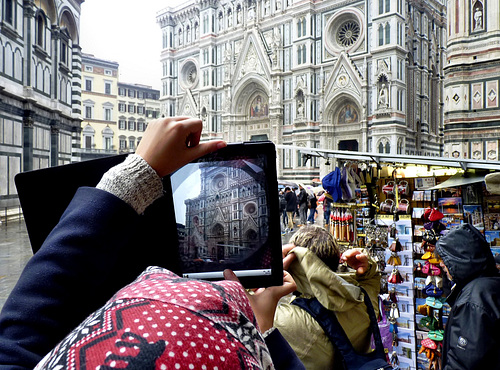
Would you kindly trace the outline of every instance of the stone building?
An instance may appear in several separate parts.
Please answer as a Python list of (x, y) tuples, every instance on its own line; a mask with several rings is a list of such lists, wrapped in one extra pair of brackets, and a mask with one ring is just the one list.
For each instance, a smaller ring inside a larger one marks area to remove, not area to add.
[(0, 12), (0, 203), (7, 205), (8, 200), (17, 198), (14, 181), (14, 176), (19, 172), (67, 163), (79, 159), (72, 149), (80, 146), (81, 94), (81, 54), (79, 44), (79, 23), (82, 0), (2, 0)]
[(83, 53), (82, 58), (82, 111), (83, 115), (82, 130), (82, 159), (89, 159), (109, 155), (116, 154), (118, 146), (117, 123), (117, 103), (119, 64), (116, 62), (99, 59), (92, 55)]
[(221, 138), (229, 141), (270, 140), (279, 145), (291, 145), (293, 149), (280, 149), (278, 155), (278, 174), (281, 178), (308, 181), (331, 171), (332, 167), (320, 159), (304, 162), (299, 147), (437, 156), (442, 152), (443, 103), (442, 99), (443, 65), (445, 58), (446, 4), (439, 1), (385, 0), (363, 1), (221, 0), (189, 1), (174, 8), (166, 8), (156, 16), (163, 35), (161, 58), (163, 65), (162, 92), (162, 113), (166, 115), (190, 115), (200, 117), (204, 123), (204, 139)]
[(146, 85), (118, 82), (118, 104), (117, 123), (118, 121), (117, 132), (118, 144), (117, 148), (120, 153), (135, 151), (148, 122), (152, 120), (160, 117), (160, 104), (159, 99), (160, 95), (160, 91)]
[(82, 159), (88, 159), (121, 153), (134, 152), (149, 121), (160, 117), (159, 91), (149, 86), (138, 84), (119, 82), (119, 63), (101, 59), (89, 54), (83, 54), (82, 60), (83, 68), (83, 79), (82, 102), (84, 119), (82, 123)]
[(444, 69), (446, 78), (444, 88), (445, 93), (444, 156), (466, 159), (492, 160), (499, 161), (500, 117), (500, 108), (498, 102), (500, 75), (500, 1), (476, 0), (467, 1), (461, 0), (448, 0), (448, 7), (447, 50), (448, 56)]

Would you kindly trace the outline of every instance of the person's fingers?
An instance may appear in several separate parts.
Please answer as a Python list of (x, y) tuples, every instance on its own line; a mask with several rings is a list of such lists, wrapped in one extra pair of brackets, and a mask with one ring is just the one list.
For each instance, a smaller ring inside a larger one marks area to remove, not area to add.
[(293, 261), (297, 258), (296, 257), (295, 253), (289, 253), (288, 255), (283, 258), (283, 268), (284, 270), (288, 270)]
[(282, 257), (285, 258), (294, 247), (295, 249), (295, 245), (293, 244), (284, 244), (286, 245), (282, 246)]
[(225, 269), (223, 272), (224, 279), (226, 280), (239, 282), (239, 280), (235, 273), (231, 270), (229, 269)]

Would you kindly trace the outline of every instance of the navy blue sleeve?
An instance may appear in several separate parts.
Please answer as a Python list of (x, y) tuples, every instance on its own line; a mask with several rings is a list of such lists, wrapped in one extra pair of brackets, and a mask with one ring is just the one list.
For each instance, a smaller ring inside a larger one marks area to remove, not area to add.
[(281, 334), (278, 329), (274, 329), (265, 339), (267, 345), (271, 355), (272, 360), (274, 365), (277, 370), (293, 370), (306, 369), (302, 363), (298, 357), (289, 344)]
[(31, 258), (6, 302), (0, 315), (0, 369), (32, 369), (51, 349), (92, 312), (101, 306), (120, 288), (134, 279), (145, 266), (138, 266), (135, 270), (130, 263), (117, 270), (117, 265), (120, 261), (121, 248), (132, 240), (136, 235), (140, 217), (133, 209), (116, 197), (104, 191), (93, 188), (80, 188), (58, 224), (48, 236), (40, 250)]

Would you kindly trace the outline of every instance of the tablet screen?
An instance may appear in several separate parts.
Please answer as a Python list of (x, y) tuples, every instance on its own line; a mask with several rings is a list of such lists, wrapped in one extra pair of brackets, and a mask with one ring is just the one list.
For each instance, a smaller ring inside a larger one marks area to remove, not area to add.
[(281, 236), (279, 228), (279, 217), (276, 212), (278, 204), (275, 164), (275, 156), (269, 150), (271, 143), (255, 144), (233, 144), (224, 149), (188, 164), (171, 175), (171, 182), (180, 253), (182, 277), (209, 280), (223, 280), (223, 270), (228, 268), (234, 271), (241, 281), (253, 282), (244, 286), (259, 284), (270, 285), (282, 278), (282, 271), (276, 272), (281, 265)]

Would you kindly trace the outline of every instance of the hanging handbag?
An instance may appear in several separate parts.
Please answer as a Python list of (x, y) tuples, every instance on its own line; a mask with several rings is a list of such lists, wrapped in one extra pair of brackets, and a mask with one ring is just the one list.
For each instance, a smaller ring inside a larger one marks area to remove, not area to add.
[(430, 297), (441, 297), (443, 294), (443, 290), (437, 287), (433, 284), (429, 284), (425, 286), (424, 291), (425, 294)]
[(435, 265), (430, 263), (427, 261), (422, 268), (422, 271), (424, 274), (438, 276), (436, 275), (440, 275), (441, 271), (439, 267)]
[(419, 322), (419, 326), (427, 330), (436, 330), (437, 328), (438, 323), (436, 319), (432, 316), (425, 316), (421, 318)]
[(390, 283), (395, 284), (399, 284), (403, 282), (404, 282), (404, 280), (400, 273), (398, 269), (394, 268), (391, 273), (387, 280)]
[(399, 256), (395, 253), (393, 252), (387, 261), (387, 263), (388, 265), (397, 266), (401, 265), (401, 260)]
[(402, 246), (398, 238), (396, 238), (391, 244), (389, 248), (391, 252), (401, 252), (402, 250)]
[[(390, 324), (387, 319), (382, 299), (381, 299), (379, 295), (378, 299), (379, 305), (379, 315), (381, 319), (378, 321), (378, 325), (381, 337), (382, 343), (385, 349), (391, 352), (393, 348), (392, 345), (392, 334), (390, 331)], [(371, 348), (375, 350), (375, 341), (372, 335), (371, 342)]]

